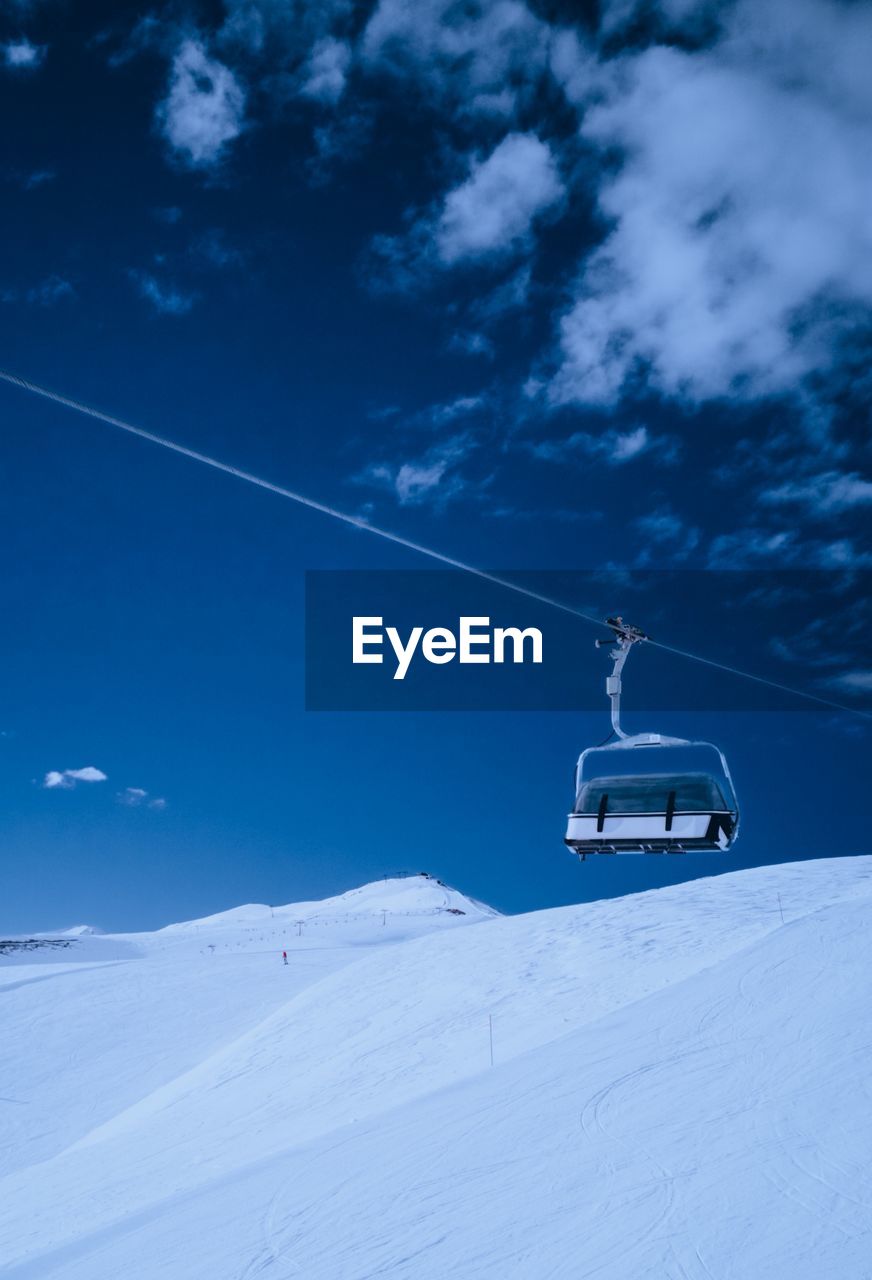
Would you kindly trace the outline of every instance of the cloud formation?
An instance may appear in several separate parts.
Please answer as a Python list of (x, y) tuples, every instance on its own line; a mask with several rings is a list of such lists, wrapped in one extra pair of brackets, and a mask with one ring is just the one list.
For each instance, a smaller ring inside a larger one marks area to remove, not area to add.
[(872, 693), (872, 671), (859, 669), (843, 673), (828, 681), (829, 685), (852, 693)]
[[(367, 222), (361, 277), (374, 292), (398, 292), (443, 312), (447, 349), (477, 357), (515, 430), (503, 430), (496, 452), (612, 467), (686, 462), (746, 496), (747, 524), (710, 543), (712, 562), (856, 564), (865, 556), (852, 522), (837, 535), (802, 538), (782, 526), (802, 519), (859, 521), (872, 488), (858, 450), (845, 441), (846, 405), (869, 404), (868, 349), (872, 335), (872, 6), (850, 0), (608, 0), (593, 9), (520, 0), (328, 0), (316, 6), (257, 0), (222, 0), (209, 28), (180, 27), (180, 15), (142, 19), (137, 40), (171, 60), (170, 86), (157, 116), (172, 159), (211, 174), (251, 119), (307, 121), (315, 154), (301, 166), (312, 183), (326, 183), (338, 164), (378, 145), (380, 165), (397, 139), (384, 120), (411, 114), (420, 153), (408, 164), (408, 129), (380, 201), (397, 200), (375, 237)], [(362, 473), (402, 503), (443, 502), (468, 487), (451, 452), (457, 428), (432, 420), (445, 449), (416, 447)], [(682, 410), (727, 400), (733, 410), (765, 404), (777, 417), (764, 443), (754, 413), (732, 413), (733, 448), (701, 462), (688, 437), (700, 419), (683, 412), (668, 433), (611, 419), (660, 422), (659, 398)], [(135, 276), (140, 293), (163, 314), (182, 315), (195, 297), (163, 280), (192, 269), (190, 262)], [(667, 537), (666, 506), (639, 535), (680, 556), (698, 532)], [(566, 427), (567, 406), (596, 410), (603, 429)], [(655, 502), (682, 501), (665, 472)], [(816, 428), (818, 457), (803, 457), (796, 446)], [(778, 481), (762, 480), (762, 451)], [(224, 261), (216, 240), (211, 265)]]
[(127, 787), (117, 795), (118, 802), (126, 807), (136, 808), (143, 807), (155, 810), (162, 810), (166, 808), (166, 800), (161, 797), (151, 797), (145, 789), (134, 787)]
[(57, 275), (51, 275), (36, 284), (22, 290), (15, 288), (0, 290), (0, 301), (11, 303), (23, 301), (32, 306), (43, 307), (51, 307), (64, 300), (75, 297), (75, 290), (71, 282)]
[(173, 152), (180, 162), (192, 168), (207, 168), (222, 160), (229, 143), (239, 136), (244, 126), (245, 92), (236, 76), (225, 64), (209, 56), (202, 42), (192, 38), (183, 39), (173, 59), (168, 95), (157, 111), (159, 125)]
[(55, 305), (61, 300), (74, 296), (75, 292), (72, 284), (64, 278), (57, 275), (51, 275), (39, 284), (30, 288), (26, 292), (26, 300), (33, 305), (48, 307)]
[(509, 253), (528, 237), (537, 218), (555, 205), (563, 196), (564, 188), (552, 150), (534, 134), (509, 133), (484, 160), (474, 161), (467, 179), (447, 194), (435, 227), (435, 244), (440, 261), (449, 267), (465, 260)]
[(425, 450), (419, 457), (399, 463), (381, 463), (371, 466), (358, 478), (359, 482), (387, 490), (392, 493), (401, 506), (413, 506), (427, 503), (441, 508), (466, 489), (466, 481), (457, 469), (476, 447), (470, 435), (463, 433), (443, 440)]
[(642, 547), (636, 558), (636, 566), (645, 568), (658, 560), (662, 562), (679, 563), (690, 557), (698, 549), (701, 539), (700, 530), (687, 522), (670, 507), (663, 506), (632, 521), (634, 528), (641, 537)]
[(550, 461), (562, 462), (584, 457), (603, 460), (611, 466), (620, 466), (646, 454), (651, 455), (666, 464), (675, 462), (678, 456), (679, 444), (673, 437), (652, 435), (646, 426), (641, 425), (626, 431), (608, 429), (598, 434), (586, 431), (578, 431), (563, 439), (554, 439), (536, 442), (530, 446), (530, 451), (537, 457)]
[[(375, 238), (375, 284), (412, 292), (443, 270), (532, 251), (540, 223), (595, 204), (601, 220), (598, 240), (578, 251), (575, 274), (554, 316), (554, 343), (537, 375), (544, 405), (577, 403), (608, 408), (641, 390), (696, 405), (728, 396), (748, 401), (794, 395), (838, 374), (846, 348), (868, 329), (872, 297), (872, 227), (867, 214), (872, 183), (872, 8), (836, 0), (612, 0), (602, 6), (600, 27), (573, 25), (571, 5), (549, 20), (523, 0), (378, 0), (366, 20), (351, 0), (282, 6), (262, 0), (224, 0), (224, 19), (210, 35), (177, 35), (169, 92), (157, 115), (174, 157), (192, 168), (218, 164), (245, 126), (246, 93), (238, 66), (272, 109), (308, 97), (329, 112), (316, 127), (317, 181), (343, 148), (368, 146), (369, 123), (341, 139), (340, 121), (368, 121), (385, 81), (398, 81), (439, 124), (443, 170), (455, 180), (424, 212), (408, 213), (408, 233)], [(494, 351), (478, 324), (454, 324), (453, 344), (476, 355)]]
[(56, 170), (44, 168), (42, 169), (35, 169), (20, 175), (19, 179), (21, 187), (27, 191), (35, 190), (55, 180), (57, 176)]
[[(410, 231), (400, 236), (377, 236), (373, 243), (373, 268), (369, 281), (377, 288), (415, 292), (438, 272), (477, 265), (497, 263), (532, 248), (534, 227), (560, 204), (566, 192), (553, 150), (535, 134), (510, 132), (485, 156), (469, 157), (466, 176), (425, 213), (413, 219), (409, 213)], [(498, 288), (507, 294), (504, 303), (491, 298), (491, 310), (502, 310), (518, 303), (518, 285), (522, 281), (525, 294), (530, 276), (522, 270)], [(482, 321), (488, 302), (482, 302), (472, 319)]]
[(856, 472), (847, 473), (831, 470), (802, 480), (790, 481), (762, 490), (759, 501), (770, 506), (792, 506), (805, 508), (808, 512), (821, 516), (838, 515), (847, 511), (872, 504), (872, 483)]
[(326, 35), (314, 44), (306, 64), (305, 75), (300, 91), (302, 96), (328, 104), (335, 105), (343, 93), (351, 60), (351, 48), (347, 42)]
[[(591, 147), (622, 157), (616, 172), (604, 166), (598, 188), (598, 207), (610, 230), (604, 243), (583, 262), (572, 303), (560, 325), (558, 366), (550, 394), (560, 402), (613, 405), (638, 377), (663, 394), (696, 403), (728, 395), (751, 399), (794, 392), (809, 376), (828, 372), (839, 359), (839, 346), (872, 304), (872, 225), (867, 215), (872, 179), (872, 84), (867, 59), (872, 46), (872, 9), (833, 0), (739, 0), (725, 9), (723, 30), (712, 46), (692, 51), (658, 45), (599, 65), (598, 96), (582, 115), (581, 136)], [(699, 16), (700, 5), (680, 5), (684, 18)]]
[[(523, 0), (417, 0), (378, 0), (361, 30), (352, 0), (333, 0), (317, 7), (277, 6), (262, 0), (225, 0), (225, 19), (210, 37), (186, 34), (177, 45), (159, 123), (176, 159), (203, 170), (219, 163), (245, 126), (246, 91), (231, 62), (242, 65), (263, 99), (282, 105), (304, 96), (356, 120), (381, 79), (403, 81), (446, 130), (445, 171), (467, 170), (423, 212), (409, 212), (407, 233), (375, 238), (371, 277), (377, 286), (414, 292), (440, 271), (532, 252), (540, 223), (594, 201), (601, 219), (599, 242), (585, 245), (555, 321), (551, 358), (537, 372), (544, 405), (576, 403), (608, 408), (642, 390), (695, 405), (728, 396), (748, 401), (794, 395), (814, 381), (836, 376), (846, 347), (868, 326), (872, 297), (872, 227), (867, 214), (872, 183), (872, 8), (842, 0), (611, 0), (602, 6), (600, 30), (571, 25), (571, 11), (548, 21)], [(492, 353), (493, 343), (474, 324), (454, 326), (453, 345), (473, 353)], [(326, 152), (336, 157), (337, 124), (318, 124), (319, 182)], [(354, 145), (367, 146), (368, 128), (352, 130)], [(623, 47), (615, 38), (625, 28), (635, 34)], [(350, 68), (355, 67), (355, 94), (349, 103)], [(565, 116), (554, 109), (561, 94)]]
[(707, 552), (707, 566), (716, 569), (737, 569), (785, 566), (850, 571), (872, 567), (872, 555), (849, 538), (823, 539), (803, 536), (796, 527), (775, 530), (754, 526), (750, 526), (737, 532), (714, 537)]
[(3, 60), (7, 68), (14, 70), (33, 70), (40, 66), (44, 59), (46, 52), (46, 47), (35, 45), (25, 38), (7, 42), (1, 46)]
[(69, 769), (61, 771), (50, 771), (45, 774), (43, 785), (44, 789), (74, 789), (79, 782), (90, 783), (107, 781), (107, 774), (92, 765), (77, 769)]
[(483, 0), (479, 3), (459, 5), (453, 0), (379, 0), (361, 40), (362, 57), (373, 71), (385, 71), (402, 78), (425, 83), (430, 93), (468, 117), (512, 118), (522, 102), (529, 96), (547, 63), (551, 30), (520, 0)]
[(189, 313), (197, 299), (195, 294), (181, 290), (172, 284), (161, 282), (148, 272), (130, 272), (131, 277), (141, 297), (149, 301), (157, 312), (164, 315), (180, 316)]

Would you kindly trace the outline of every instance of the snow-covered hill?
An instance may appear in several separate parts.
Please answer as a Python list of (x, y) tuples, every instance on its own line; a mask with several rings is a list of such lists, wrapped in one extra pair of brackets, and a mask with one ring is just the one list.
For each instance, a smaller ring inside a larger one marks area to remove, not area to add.
[(74, 948), (0, 957), (0, 1172), (0, 1276), (14, 1278), (245, 1280), (481, 1277), (703, 1280), (708, 1277), (867, 1280), (872, 1273), (872, 1113), (868, 1061), (868, 973), (872, 950), (872, 857), (759, 868), (617, 900), (508, 918), (424, 877), (381, 882), (321, 903), (246, 907), (140, 936), (77, 934)]

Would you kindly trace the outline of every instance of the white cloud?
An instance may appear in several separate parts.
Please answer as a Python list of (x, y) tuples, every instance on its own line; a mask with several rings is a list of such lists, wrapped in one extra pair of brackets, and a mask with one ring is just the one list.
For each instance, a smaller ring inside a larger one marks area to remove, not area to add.
[(872, 553), (859, 548), (851, 538), (840, 538), (827, 542), (817, 540), (808, 542), (813, 563), (822, 568), (852, 570), (872, 567)]
[(662, 507), (634, 520), (633, 526), (642, 537), (644, 545), (635, 563), (640, 567), (646, 567), (653, 561), (655, 551), (661, 558), (667, 554), (673, 562), (687, 559), (699, 546), (701, 538), (699, 529), (690, 525), (669, 507)]
[(54, 305), (65, 298), (74, 297), (75, 291), (70, 281), (53, 274), (38, 285), (32, 287), (26, 291), (25, 298), (30, 304), (46, 307)]
[(286, 65), (298, 62), (321, 39), (346, 26), (353, 16), (354, 0), (320, 0), (316, 3), (288, 3), (281, 0), (225, 0), (224, 7), (227, 16), (218, 35), (220, 45), (244, 50), (250, 56), (266, 54)]
[(652, 443), (646, 426), (640, 426), (627, 433), (617, 433), (609, 455), (611, 460), (617, 464), (630, 460), (647, 450)]
[(511, 133), (483, 160), (473, 162), (467, 179), (447, 194), (435, 227), (436, 250), (442, 263), (451, 266), (465, 260), (505, 254), (529, 236), (535, 220), (563, 198), (564, 188), (552, 150), (534, 134)]
[(793, 532), (784, 530), (774, 531), (755, 528), (749, 528), (736, 533), (717, 536), (712, 542), (708, 556), (709, 567), (720, 569), (727, 569), (753, 567), (762, 564), (795, 563), (797, 558), (796, 541)]
[(56, 170), (46, 169), (36, 169), (20, 176), (21, 185), (24, 190), (29, 191), (34, 190), (55, 180), (57, 176)]
[(421, 416), (432, 426), (443, 426), (461, 417), (468, 416), (484, 408), (487, 403), (486, 397), (481, 395), (461, 396), (450, 401), (430, 406)]
[(347, 42), (328, 36), (316, 41), (312, 49), (305, 70), (305, 78), (300, 91), (303, 96), (332, 105), (336, 103), (344, 92), (348, 70), (351, 62), (351, 48)]
[(532, 278), (531, 265), (527, 262), (514, 269), (509, 276), (494, 288), (476, 299), (471, 305), (469, 311), (470, 316), (474, 321), (487, 327), (514, 311), (520, 310), (528, 305)]
[(381, 463), (370, 466), (357, 480), (391, 491), (401, 505), (411, 506), (429, 502), (442, 507), (466, 488), (466, 482), (456, 469), (476, 447), (470, 437), (464, 434), (442, 441), (426, 450), (420, 457), (400, 464)]
[(472, 356), (479, 356), (490, 359), (495, 355), (494, 345), (491, 339), (484, 334), (474, 330), (460, 330), (451, 335), (448, 344), (449, 350), (456, 351)]
[(346, 92), (342, 110), (332, 112), (313, 129), (314, 151), (306, 163), (306, 173), (312, 186), (323, 186), (327, 184), (339, 164), (361, 154), (373, 138), (376, 116), (373, 104), (359, 98), (350, 101)]
[(600, 75), (596, 54), (580, 36), (577, 32), (570, 29), (555, 31), (552, 37), (549, 62), (551, 73), (570, 103), (579, 104), (585, 102), (599, 83)]
[(441, 458), (429, 463), (407, 463), (400, 466), (394, 478), (394, 486), (401, 505), (418, 503), (431, 491), (441, 484), (449, 464), (449, 459)]
[[(367, 283), (375, 290), (415, 292), (441, 271), (484, 264), (490, 266), (531, 248), (535, 222), (553, 212), (566, 192), (551, 148), (534, 134), (511, 133), (484, 158), (471, 157), (467, 162), (467, 176), (415, 220), (408, 210), (409, 231), (399, 236), (380, 235), (373, 238)], [(528, 295), (530, 272), (523, 266), (470, 309), (470, 318), (483, 324), (519, 304)]]
[(872, 503), (872, 482), (855, 472), (847, 473), (835, 471), (830, 471), (798, 481), (792, 481), (764, 490), (760, 495), (760, 501), (769, 506), (790, 505), (801, 506), (818, 515), (840, 514), (848, 510)]
[(107, 780), (107, 775), (97, 768), (91, 766), (87, 766), (80, 769), (66, 771), (66, 776), (75, 781), (94, 782), (98, 782)]
[(848, 538), (825, 540), (800, 537), (796, 528), (776, 530), (749, 527), (736, 532), (715, 537), (710, 546), (707, 559), (709, 567), (719, 569), (733, 569), (793, 565), (801, 567), (836, 570), (853, 570), (869, 568), (872, 564), (872, 556)]
[[(401, 419), (404, 427), (418, 430), (422, 429), (441, 428), (462, 418), (468, 418), (487, 408), (490, 403), (486, 394), (457, 396), (450, 400), (430, 404), (408, 415), (402, 414), (398, 405), (391, 405), (370, 410), (367, 415), (373, 421), (384, 422)], [(456, 436), (454, 440), (458, 441), (466, 437)]]
[[(788, 595), (782, 606), (766, 586), (751, 594), (762, 598), (750, 601), (750, 606), (783, 611), (785, 619), (790, 616), (790, 606), (799, 600), (801, 608), (813, 607), (817, 616), (787, 634), (771, 636), (768, 644), (769, 650), (784, 661), (821, 668), (853, 668), (858, 655), (866, 653), (869, 621), (866, 599), (852, 599), (848, 605), (840, 601), (840, 584), (852, 583), (853, 575), (835, 575), (832, 580), (822, 580), (820, 573), (814, 573), (807, 579), (801, 574), (796, 575), (800, 582), (806, 582), (806, 590), (797, 587), (780, 589)], [(832, 593), (826, 589), (830, 584), (834, 589)]]
[(607, 404), (617, 401), (641, 369), (658, 391), (694, 402), (727, 395), (750, 398), (793, 392), (810, 375), (829, 371), (838, 357), (838, 344), (872, 303), (872, 225), (868, 213), (872, 180), (872, 79), (867, 72), (872, 44), (872, 8), (831, 0), (741, 0), (724, 10), (724, 30), (713, 46), (692, 52), (662, 46), (627, 55), (599, 68), (602, 97), (583, 117), (582, 136), (592, 146), (623, 156), (616, 173), (604, 166), (598, 192), (600, 210), (612, 228), (604, 244), (587, 259), (560, 330), (560, 363), (550, 392), (555, 400)]
[(127, 787), (117, 795), (118, 802), (126, 807), (144, 807), (156, 810), (163, 810), (166, 806), (166, 800), (161, 797), (150, 797), (149, 793), (144, 789), (136, 787)]
[(674, 541), (684, 536), (686, 526), (684, 521), (673, 511), (666, 507), (655, 512), (637, 518), (634, 523), (639, 530), (652, 540), (659, 543)]
[[(829, 0), (604, 0), (601, 31), (572, 18), (578, 8), (509, 0), (372, 0), (369, 19), (348, 0), (306, 6), (265, 0), (225, 0), (226, 23), (215, 37), (180, 39), (179, 27), (165, 22), (164, 52), (175, 47), (171, 86), (159, 118), (173, 152), (194, 168), (215, 164), (245, 126), (245, 82), (252, 85), (252, 107), (285, 111), (302, 96), (341, 110), (314, 112), (316, 147), (309, 178), (320, 181), (336, 156), (357, 153), (374, 137), (382, 103), (407, 103), (419, 123), (436, 122), (421, 144), (426, 171), (453, 164), (437, 195), (406, 211), (402, 234), (378, 237), (372, 248), (372, 284), (414, 293), (427, 283), (446, 305), (453, 349), (487, 357), (509, 330), (505, 315), (516, 313), (511, 343), (539, 342), (541, 314), (550, 306), (554, 337), (549, 368), (538, 363), (530, 385), (540, 407), (575, 403), (610, 408), (644, 388), (692, 404), (728, 396), (733, 403), (773, 396), (794, 396), (806, 414), (822, 382), (839, 370), (845, 342), (868, 335), (872, 290), (872, 80), (872, 5)], [(804, 544), (766, 526), (806, 511), (837, 516), (869, 501), (857, 462), (832, 454), (749, 486), (753, 496), (766, 483), (756, 528), (714, 551), (751, 559), (784, 553), (794, 564), (803, 544), (816, 563), (853, 562), (860, 553), (847, 538)], [(585, 431), (539, 445), (540, 456), (594, 458), (615, 468), (641, 458), (666, 463), (677, 458), (676, 440), (637, 428)], [(460, 479), (452, 459), (427, 453), (382, 465), (369, 476), (407, 504), (450, 493)], [(194, 296), (162, 280), (170, 266), (157, 264), (137, 285), (155, 308), (175, 316), (190, 310)], [(539, 227), (569, 214), (553, 246), (564, 252), (533, 254)], [(634, 23), (622, 53), (608, 34)], [(573, 279), (565, 278), (567, 251), (578, 255)], [(806, 480), (810, 466), (840, 469)]]
[(46, 773), (42, 786), (47, 789), (72, 789), (80, 782), (92, 783), (106, 781), (108, 776), (100, 770), (92, 766), (88, 766), (78, 769), (69, 769), (61, 771), (50, 771)]
[(44, 59), (46, 52), (46, 47), (35, 45), (25, 38), (7, 42), (1, 46), (4, 61), (7, 68), (21, 70), (30, 70), (38, 68)]
[[(587, 205), (575, 231), (584, 235), (591, 200), (597, 203), (605, 240), (582, 256), (560, 318), (551, 371), (536, 370), (543, 396), (553, 402), (611, 406), (640, 386), (693, 403), (721, 397), (750, 400), (806, 392), (808, 380), (837, 370), (842, 342), (865, 330), (872, 301), (872, 76), (872, 5), (828, 0), (607, 0), (598, 34), (563, 5), (551, 24), (521, 0), (377, 0), (364, 24), (351, 0), (328, 0), (318, 5), (281, 5), (269, 0), (225, 0), (226, 21), (210, 44), (189, 35), (178, 47), (160, 123), (174, 153), (193, 168), (213, 165), (244, 127), (245, 89), (226, 58), (282, 108), (301, 96), (344, 108), (316, 126), (315, 182), (334, 159), (366, 145), (385, 75), (403, 78), (410, 103), (439, 114), (439, 145), (468, 148), (507, 133), (426, 209), (408, 214), (408, 235), (378, 237), (373, 245), (373, 286), (412, 291), (445, 270), (499, 260), (531, 247), (538, 219)], [(468, 301), (452, 300), (453, 346), (477, 354), (489, 353), (492, 339)], [(527, 299), (527, 290), (494, 294), (494, 315)], [(607, 36), (634, 22), (630, 46), (616, 56)], [(346, 78), (353, 63), (356, 89), (373, 90), (367, 102), (350, 93)], [(578, 137), (566, 137), (571, 112), (578, 116)], [(568, 109), (554, 110), (558, 89)], [(543, 299), (550, 280), (537, 279)]]
[(430, 94), (452, 99), (458, 112), (470, 116), (511, 117), (536, 86), (547, 63), (551, 30), (520, 0), (482, 0), (478, 3), (460, 5), (454, 0), (380, 0), (363, 34), (362, 55), (371, 67), (426, 82)]
[(229, 242), (221, 230), (211, 229), (196, 237), (190, 247), (191, 256), (196, 260), (218, 268), (241, 266), (246, 258), (241, 250)]
[(57, 275), (53, 275), (38, 283), (22, 291), (16, 288), (7, 289), (0, 291), (0, 301), (7, 303), (15, 303), (23, 301), (32, 306), (51, 307), (65, 299), (75, 296), (75, 290), (70, 282)]
[(245, 92), (233, 72), (224, 64), (208, 55), (202, 43), (189, 37), (182, 42), (173, 60), (168, 94), (158, 111), (158, 119), (165, 137), (182, 162), (193, 168), (209, 167), (220, 161), (227, 147), (241, 132), (244, 126)]
[(872, 670), (853, 670), (832, 678), (828, 682), (831, 686), (857, 693), (867, 693), (872, 692)]
[(598, 434), (584, 431), (576, 432), (564, 439), (541, 441), (530, 445), (530, 451), (539, 458), (563, 463), (574, 456), (583, 456), (601, 459), (613, 466), (619, 466), (648, 453), (661, 462), (669, 464), (678, 460), (678, 442), (671, 436), (653, 436), (643, 424), (627, 431), (609, 429)]
[(702, 34), (706, 21), (715, 19), (718, 9), (728, 8), (732, 0), (688, 0), (661, 0), (655, 5), (648, 4), (646, 0), (605, 0), (603, 7), (603, 30), (610, 34), (626, 26), (637, 16), (654, 18), (663, 33), (695, 35)]
[(130, 274), (141, 296), (150, 302), (159, 313), (178, 316), (186, 314), (191, 310), (196, 300), (196, 295), (181, 290), (170, 284), (160, 282), (151, 274), (143, 272), (131, 272)]

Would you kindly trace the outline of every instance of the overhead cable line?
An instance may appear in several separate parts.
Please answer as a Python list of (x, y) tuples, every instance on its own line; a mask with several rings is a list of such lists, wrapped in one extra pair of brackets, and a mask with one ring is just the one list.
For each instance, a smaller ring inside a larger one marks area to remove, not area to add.
[[(4, 370), (0, 369), (0, 380), (47, 400), (87, 416), (308, 508), (332, 517), (345, 524), (369, 533), (456, 570), (489, 582), (601, 628), (605, 625), (604, 620), (557, 599), (540, 593), (502, 576), (472, 565), (293, 490), (262, 478), (235, 466), (152, 432)], [(866, 719), (872, 719), (872, 713), (685, 651), (646, 637), (645, 642), (666, 652), (815, 703)]]

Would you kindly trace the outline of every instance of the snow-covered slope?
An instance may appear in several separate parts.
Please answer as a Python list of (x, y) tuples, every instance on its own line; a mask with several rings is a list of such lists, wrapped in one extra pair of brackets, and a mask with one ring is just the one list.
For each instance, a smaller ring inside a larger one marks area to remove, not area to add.
[[(75, 964), (62, 952), (52, 967), (0, 960), (3, 1042), (17, 1047), (0, 1058), (0, 1144), (7, 1174), (0, 1182), (0, 1270), (3, 1277), (248, 1278), (478, 1277), (739, 1278), (859, 1279), (870, 1276), (872, 1193), (867, 977), (872, 951), (872, 858), (854, 858), (763, 868), (612, 901), (505, 919), (426, 878), (382, 882), (322, 903), (245, 908), (142, 936), (82, 938), (89, 954)], [(99, 945), (129, 947), (127, 959), (98, 960)]]
[[(0, 1054), (0, 1094), (18, 1097), (17, 1082), (26, 1081), (27, 1112), (0, 1104), (0, 1172), (49, 1157), (225, 1049), (306, 990), (369, 953), (394, 954), (394, 944), (433, 932), (454, 931), (497, 914), (427, 876), (381, 881), (322, 902), (276, 907), (253, 905), (146, 934), (78, 936), (69, 948), (0, 956), (0, 1014), (5, 1040), (16, 1045), (15, 1056)], [(282, 965), (282, 950), (288, 951), (289, 965)]]

